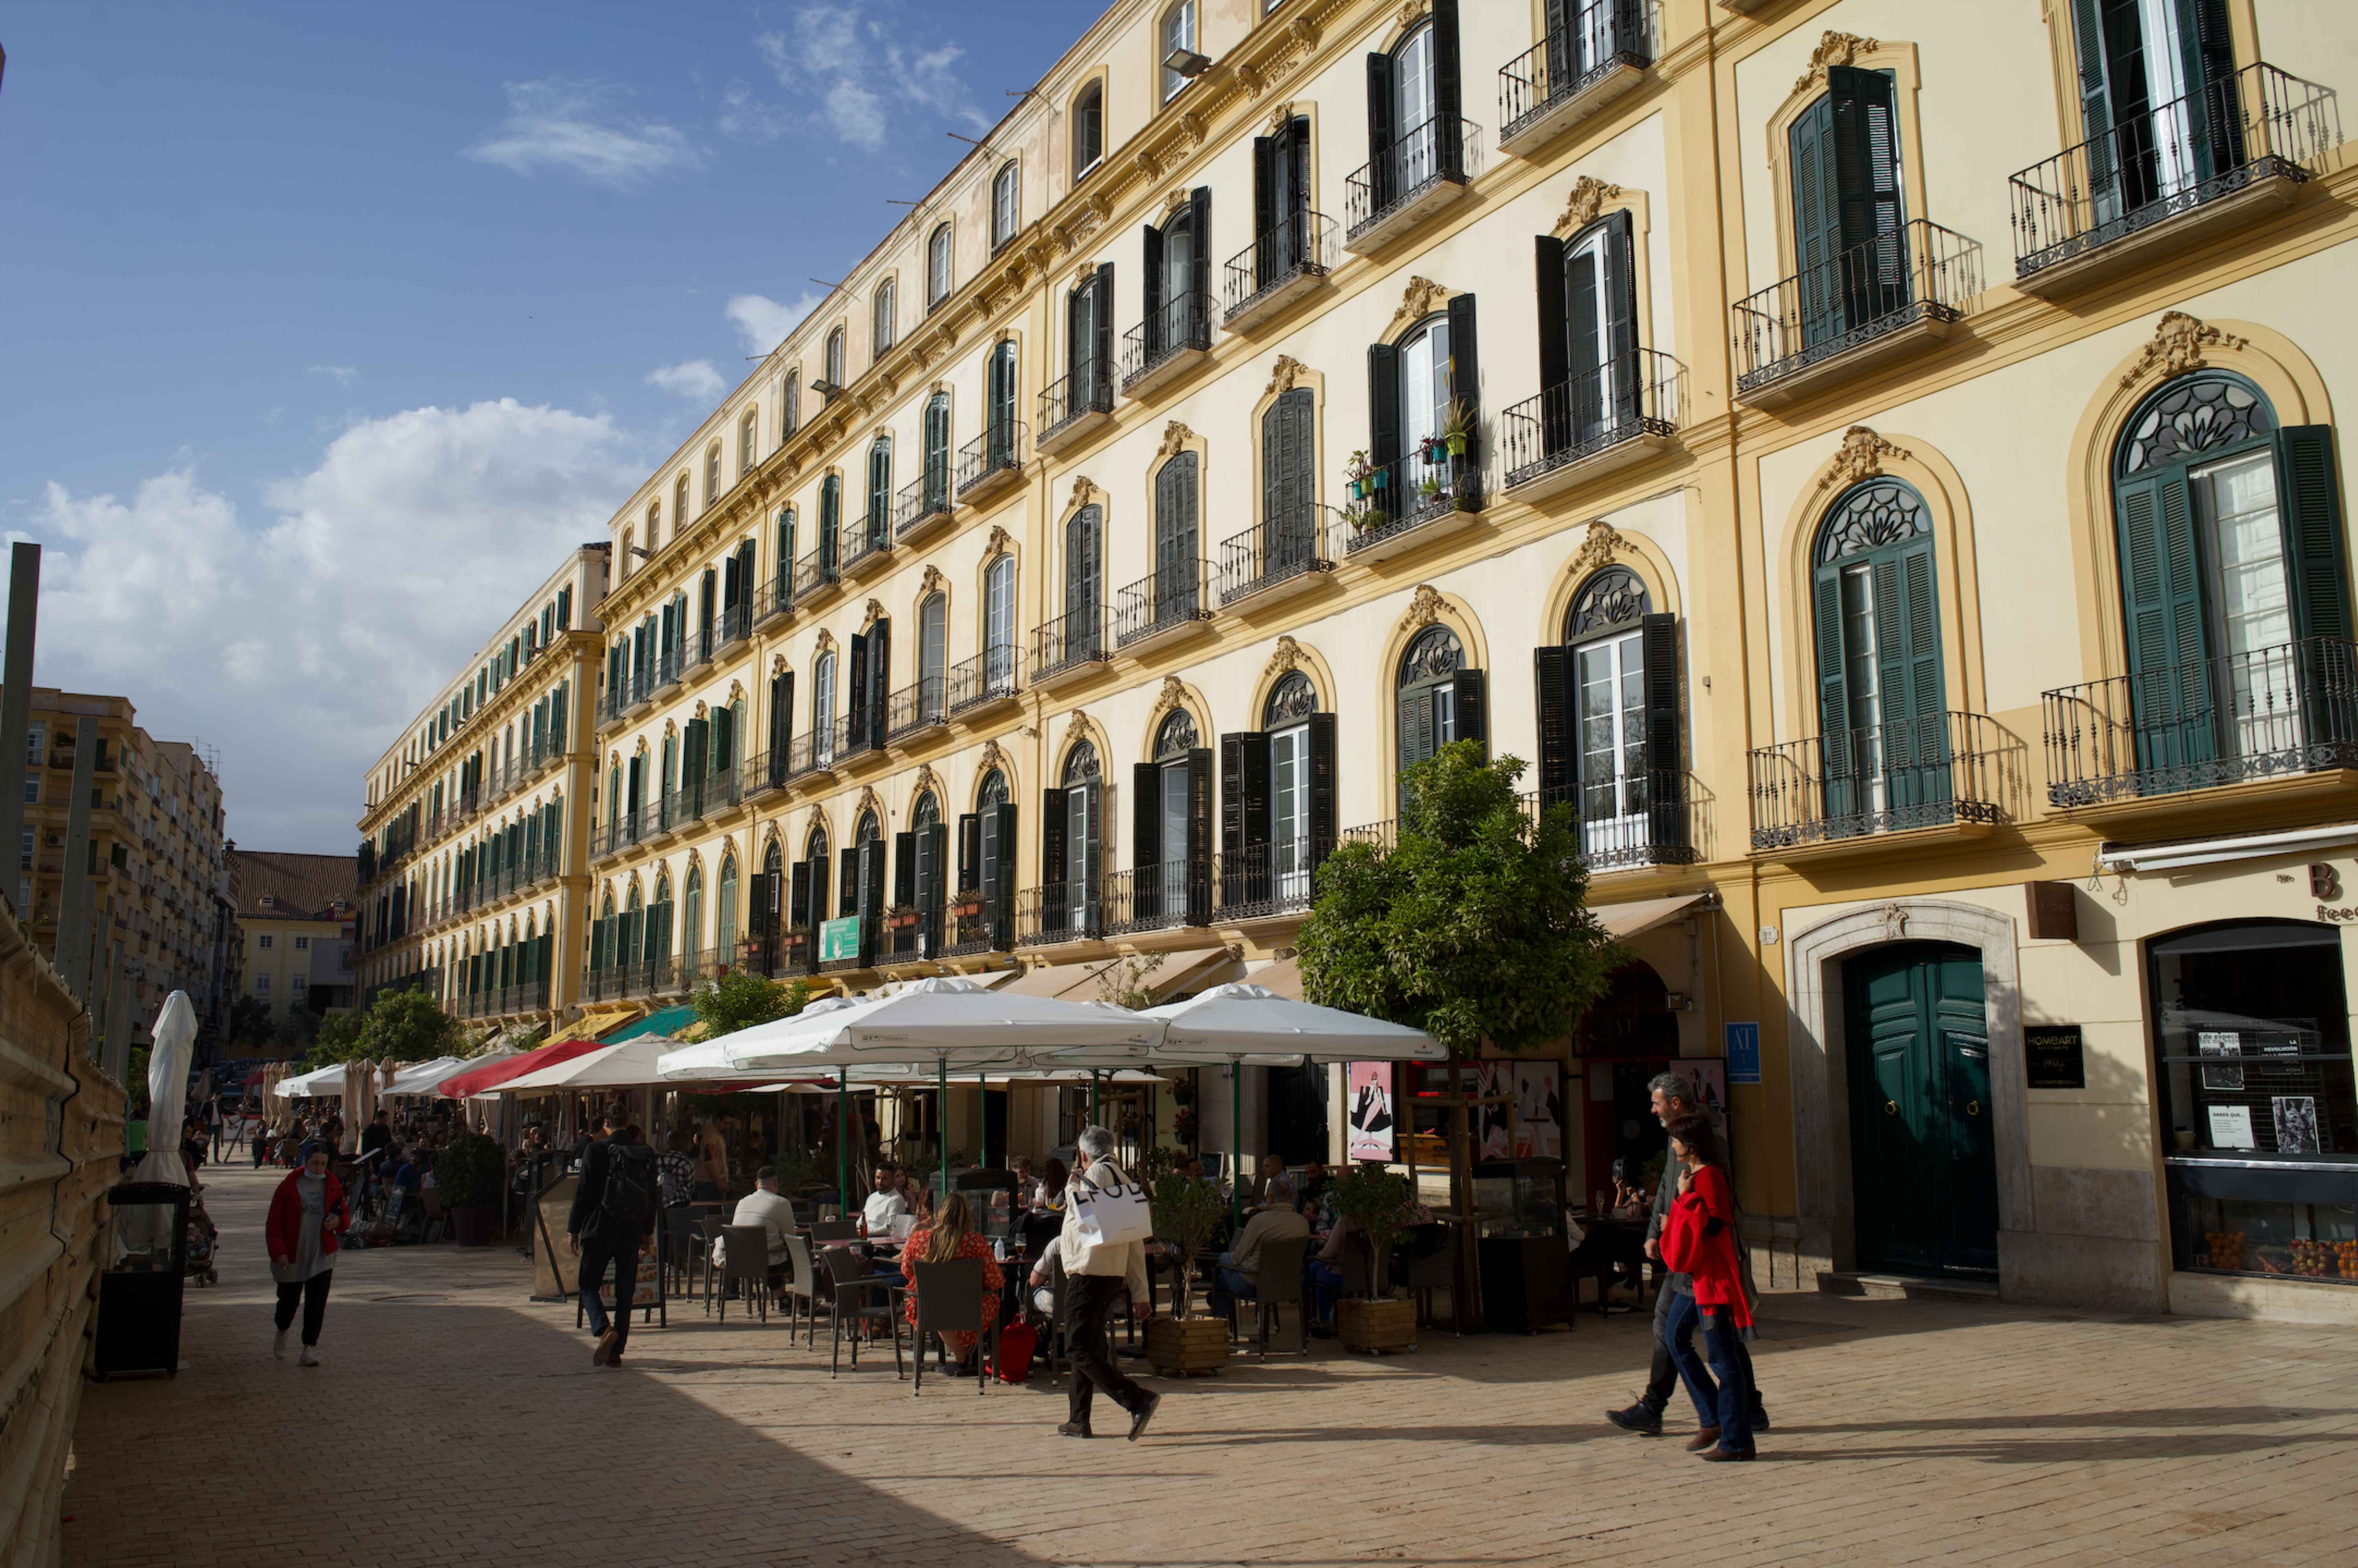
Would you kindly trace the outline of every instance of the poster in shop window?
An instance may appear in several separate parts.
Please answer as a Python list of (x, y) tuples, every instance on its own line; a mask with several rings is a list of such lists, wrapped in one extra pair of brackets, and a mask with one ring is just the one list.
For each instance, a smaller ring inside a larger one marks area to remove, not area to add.
[[(2240, 1035), (2234, 1032), (2202, 1031), (2198, 1033), (2198, 1054), (2204, 1058), (2240, 1061), (2242, 1052)], [(2244, 1089), (2244, 1076), (2241, 1065), (2212, 1065), (2207, 1060), (2201, 1070), (2202, 1086), (2206, 1090), (2234, 1092)]]
[(2288, 1154), (2314, 1154), (2320, 1151), (2315, 1098), (2307, 1096), (2273, 1097), (2272, 1108), (2277, 1152)]
[(1395, 1158), (1396, 1130), (1392, 1065), (1388, 1063), (1351, 1063), (1347, 1068), (1347, 1085), (1350, 1098), (1347, 1158), (1353, 1161), (1368, 1160), (1388, 1162)]
[(1560, 1158), (1562, 1154), (1562, 1103), (1560, 1083), (1561, 1065), (1551, 1060), (1509, 1063), (1514, 1080), (1515, 1152), (1516, 1158)]
[(1516, 1063), (1490, 1060), (1476, 1064), (1477, 1094), (1483, 1101), (1475, 1115), (1476, 1160), (1497, 1161), (1514, 1157), (1514, 1110), (1509, 1101), (1515, 1090), (1511, 1076)]

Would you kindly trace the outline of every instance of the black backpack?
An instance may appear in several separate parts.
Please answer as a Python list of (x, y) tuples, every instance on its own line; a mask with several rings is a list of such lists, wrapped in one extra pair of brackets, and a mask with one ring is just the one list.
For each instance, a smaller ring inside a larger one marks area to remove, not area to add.
[(653, 1152), (644, 1143), (610, 1141), (608, 1169), (600, 1201), (600, 1216), (616, 1231), (626, 1235), (643, 1233), (656, 1204), (657, 1172)]

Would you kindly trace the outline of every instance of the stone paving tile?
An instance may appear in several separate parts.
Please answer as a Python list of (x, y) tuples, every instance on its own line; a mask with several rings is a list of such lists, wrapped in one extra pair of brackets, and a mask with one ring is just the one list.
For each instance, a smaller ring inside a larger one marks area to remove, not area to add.
[(246, 1568), (260, 1556), (396, 1568), (562, 1560), (685, 1567), (1091, 1563), (1111, 1568), (1336, 1568), (1386, 1563), (1476, 1568), (1597, 1561), (1841, 1568), (1907, 1563), (2053, 1568), (2358, 1563), (2358, 1335), (2320, 1328), (1794, 1295), (1770, 1297), (1756, 1357), (1776, 1422), (1753, 1465), (1704, 1467), (1681, 1448), (1693, 1414), (1681, 1399), (1663, 1441), (1632, 1439), (1597, 1419), (1644, 1381), (1647, 1319), (1636, 1314), (1534, 1337), (1427, 1336), (1415, 1355), (1367, 1361), (1315, 1343), (1311, 1357), (1236, 1362), (1221, 1379), (1157, 1381), (1166, 1402), (1147, 1442), (1055, 1439), (1062, 1391), (931, 1381), (922, 1400), (871, 1357), (838, 1379), (779, 1323), (716, 1322), (678, 1303), (668, 1329), (637, 1330), (623, 1370), (593, 1369), (570, 1304), (529, 1303), (525, 1264), (510, 1249), (403, 1249), (349, 1255), (339, 1268), (318, 1370), (269, 1357), (269, 1283), (259, 1235), (270, 1175), (216, 1172), (211, 1207), (224, 1234), (221, 1286), (189, 1293), (179, 1378), (92, 1384), (86, 1391), (65, 1534), (68, 1564)]

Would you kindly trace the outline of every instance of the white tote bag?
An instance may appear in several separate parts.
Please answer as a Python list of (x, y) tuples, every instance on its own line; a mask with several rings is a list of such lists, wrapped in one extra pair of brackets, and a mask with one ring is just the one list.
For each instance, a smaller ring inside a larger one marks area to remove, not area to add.
[(1101, 1246), (1146, 1241), (1153, 1233), (1150, 1201), (1143, 1188), (1127, 1182), (1110, 1182), (1101, 1187), (1085, 1179), (1073, 1184), (1071, 1191), (1076, 1217), (1076, 1233), (1085, 1258)]

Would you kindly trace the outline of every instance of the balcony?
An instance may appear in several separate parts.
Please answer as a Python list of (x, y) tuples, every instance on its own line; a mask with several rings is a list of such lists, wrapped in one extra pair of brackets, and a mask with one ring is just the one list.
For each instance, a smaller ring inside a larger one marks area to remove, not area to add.
[(1213, 617), (1206, 599), (1207, 562), (1191, 559), (1167, 563), (1153, 574), (1122, 589), (1118, 595), (1115, 618), (1116, 647), (1123, 653), (1138, 655), (1205, 629)]
[(1329, 580), (1344, 551), (1347, 526), (1336, 508), (1295, 501), (1277, 503), (1259, 526), (1224, 540), (1219, 546), (1218, 602), (1225, 609), (1252, 599), (1257, 609), (1276, 603)]
[(1121, 393), (1128, 397), (1142, 398), (1209, 361), (1213, 304), (1209, 294), (1188, 292), (1168, 299), (1123, 337)]
[(1187, 861), (1184, 859), (1155, 862), (1102, 878), (1101, 924), (1104, 935), (1114, 936), (1208, 924), (1212, 910), (1210, 867), (1192, 872)]
[(791, 763), (791, 744), (784, 752), (764, 752), (747, 757), (738, 769), (742, 798), (750, 801), (773, 791), (784, 788), (788, 779)]
[(897, 544), (909, 544), (946, 529), (953, 520), (953, 503), (946, 460), (941, 472), (924, 474), (898, 492), (894, 504), (892, 535)]
[(944, 911), (943, 947), (936, 957), (946, 959), (1005, 952), (1012, 946), (1012, 934), (994, 932), (980, 890), (965, 888), (950, 894)]
[(837, 749), (837, 730), (832, 723), (813, 729), (793, 738), (790, 742), (785, 777), (789, 784), (809, 776), (832, 773)]
[[(1581, 860), (1593, 875), (1696, 862), (1708, 858), (1711, 829), (1711, 798), (1692, 773), (1682, 771), (1646, 771), (1574, 790), (1531, 791), (1519, 796), (1520, 810), (1535, 824), (1543, 809), (1562, 804), (1574, 805), (1582, 843)], [(1397, 819), (1389, 819), (1345, 829), (1339, 842), (1366, 844), (1385, 854), (1397, 845)], [(1311, 846), (1314, 871), (1333, 847)], [(1292, 890), (1305, 908), (1310, 892), (1298, 881)], [(1288, 890), (1282, 885), (1277, 891), (1282, 901)]]
[(754, 626), (757, 631), (776, 623), (791, 614), (795, 605), (794, 571), (791, 563), (786, 563), (770, 579), (760, 584), (757, 590)]
[(2062, 295), (2161, 254), (2246, 225), (2295, 198), (2312, 164), (2342, 140), (2334, 92), (2260, 62), (2145, 113), (2010, 178), (2008, 186), (2018, 288), (2042, 296)]
[(1481, 509), (1482, 500), (1478, 466), (1470, 456), (1440, 449), (1417, 452), (1352, 479), (1353, 500), (1340, 511), (1347, 534), (1344, 558), (1354, 563), (1375, 563), (1412, 550), (1449, 532), (1449, 519)]
[(652, 711), (655, 705), (656, 694), (653, 670), (642, 668), (629, 673), (626, 677), (628, 684), (627, 699), (622, 709), (625, 719), (636, 719)]
[(738, 644), (749, 639), (752, 632), (752, 605), (741, 598), (738, 602), (723, 605), (719, 615), (718, 652), (725, 655)]
[(986, 648), (983, 653), (951, 668), (947, 676), (946, 702), (949, 717), (961, 719), (981, 717), (988, 710), (1014, 701), (1020, 691), (1018, 650), (1011, 643)]
[(741, 804), (744, 798), (743, 775), (740, 766), (732, 765), (706, 775), (702, 782), (702, 815), (708, 820)]
[(1435, 117), (1403, 134), (1380, 156), (1350, 176), (1347, 183), (1345, 248), (1358, 255), (1373, 253), (1396, 241), (1433, 212), (1465, 193), (1480, 163), (1480, 127), (1469, 122)]
[(898, 743), (929, 730), (946, 725), (948, 715), (946, 676), (936, 676), (922, 679), (887, 696), (887, 740), (890, 743)]
[(1304, 209), (1295, 212), (1261, 235), (1226, 265), (1224, 327), (1231, 332), (1241, 332), (1272, 319), (1306, 295), (1316, 290), (1337, 263), (1337, 224), (1325, 215)]
[(627, 684), (627, 679), (622, 684), (600, 693), (598, 699), (596, 712), (598, 728), (601, 730), (623, 723)]
[(999, 421), (959, 449), (956, 472), (956, 498), (960, 504), (982, 504), (1019, 486), (1023, 477), (1024, 449), (1028, 435), (1024, 423), (1011, 419)]
[(1985, 715), (1950, 712), (1846, 730), (1749, 752), (1752, 850), (1781, 860), (1840, 852), (1885, 853), (1887, 836), (1930, 829), (1976, 837), (2016, 814), (2021, 781), (2020, 744)]
[(1015, 942), (1020, 948), (1102, 938), (1105, 935), (1103, 886), (1079, 879), (1020, 891), (1017, 897)]
[(2042, 695), (2049, 803), (2090, 819), (2152, 812), (2157, 800), (2229, 786), (2269, 784), (2265, 794), (2347, 791), (2358, 764), (2358, 650), (2346, 639), (2309, 638), (2255, 652), (2190, 663), (2051, 690)]
[(684, 683), (684, 654), (682, 649), (675, 647), (662, 652), (657, 658), (652, 687), (653, 696), (658, 700), (669, 697), (680, 690)]
[(862, 519), (845, 542), (840, 573), (845, 583), (857, 582), (880, 570), (889, 563), (893, 546), (888, 516), (872, 515)]
[(1650, 350), (1633, 350), (1507, 409), (1499, 419), (1509, 493), (1534, 502), (1647, 460), (1670, 448), (1678, 427), (1682, 401), (1682, 368), (1669, 356)]
[(687, 635), (683, 650), (684, 670), (691, 676), (711, 665), (717, 656), (719, 638), (716, 628), (708, 624)]
[(793, 595), (795, 604), (806, 607), (814, 606), (837, 591), (840, 584), (837, 543), (823, 534), (820, 544), (798, 558), (795, 567)]
[(1924, 351), (1947, 337), (1982, 286), (1980, 244), (1936, 224), (1916, 219), (1749, 296), (1733, 308), (1738, 400), (1755, 406), (1776, 407), (1890, 361)]
[(1114, 396), (1112, 367), (1090, 359), (1046, 388), (1040, 395), (1040, 434), (1036, 447), (1043, 455), (1055, 455), (1082, 444), (1111, 423)]
[(1074, 683), (1101, 670), (1110, 657), (1106, 637), (1106, 609), (1101, 605), (1073, 611), (1042, 625), (1033, 633), (1030, 681), (1034, 688), (1045, 691)]
[(1658, 50), (1659, 15), (1654, 0), (1585, 0), (1569, 7), (1561, 31), (1551, 31), (1543, 42), (1500, 69), (1500, 152), (1515, 156), (1527, 156), (1640, 84)]

